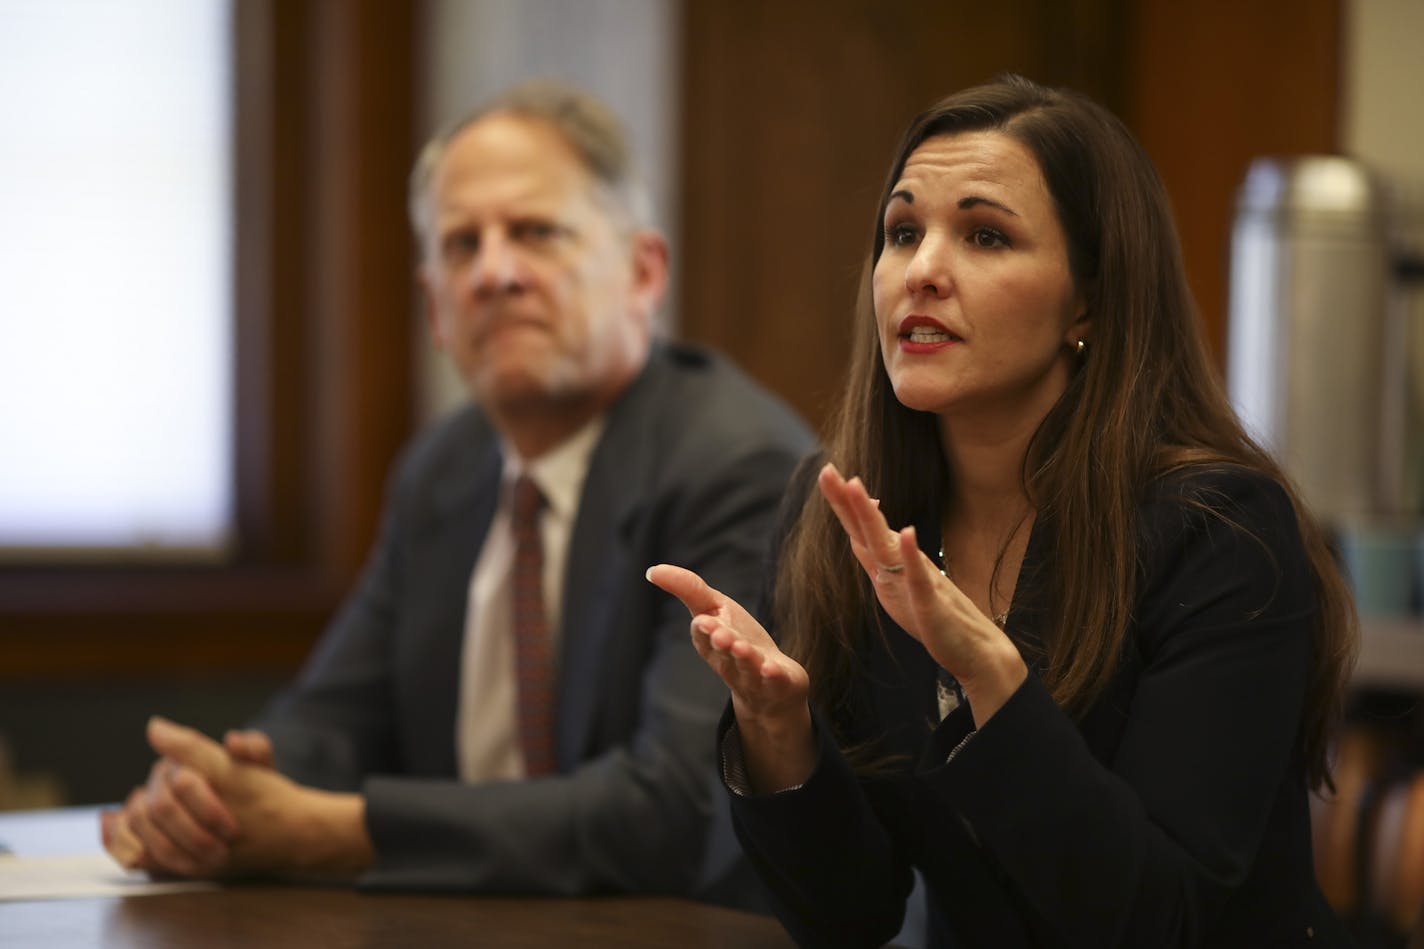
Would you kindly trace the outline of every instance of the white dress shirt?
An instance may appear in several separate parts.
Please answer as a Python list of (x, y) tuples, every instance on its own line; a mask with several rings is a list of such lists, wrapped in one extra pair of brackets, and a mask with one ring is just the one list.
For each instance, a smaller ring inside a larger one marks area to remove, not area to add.
[(471, 576), (462, 653), (456, 729), (457, 757), (460, 779), (469, 783), (526, 777), (519, 737), (516, 650), (513, 638), (512, 574), (516, 547), (510, 518), (512, 486), (521, 474), (527, 474), (541, 490), (546, 502), (539, 524), (543, 551), (543, 593), (550, 644), (557, 664), (562, 600), (569, 543), (591, 457), (603, 429), (602, 416), (547, 453), (528, 463), (520, 459), (507, 442), (503, 444), (504, 465), (497, 509)]

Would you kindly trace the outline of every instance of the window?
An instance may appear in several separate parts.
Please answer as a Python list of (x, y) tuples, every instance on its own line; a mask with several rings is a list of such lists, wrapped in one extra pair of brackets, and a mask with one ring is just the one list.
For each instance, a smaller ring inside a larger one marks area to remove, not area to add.
[[(375, 532), (388, 466), (414, 424), (411, 343), (421, 328), (413, 300), (411, 242), (404, 214), (405, 181), (415, 149), (411, 123), (413, 36), (420, 4), (310, 0), (229, 0), (209, 23), (228, 39), (184, 41), (193, 57), (228, 61), (229, 138), (230, 224), (227, 268), (230, 348), (221, 365), (201, 378), (226, 387), (228, 470), (229, 546), (194, 560), (190, 538), (136, 557), (115, 546), (57, 558), (51, 550), (0, 550), (0, 686), (13, 682), (291, 673), (358, 572)], [(137, 44), (158, 28), (139, 11), (171, 9), (149, 0), (0, 0), (0, 67), (8, 69), (15, 51), (40, 42), (16, 40), (20, 15), (71, 18), (63, 27), (93, 33), (76, 19), (102, 20), (109, 45)], [(46, 293), (70, 293), (113, 249), (77, 226), (66, 231), (63, 266)], [(6, 285), (0, 285), (0, 374), (41, 359), (10, 357), (22, 318)], [(96, 382), (80, 378), (71, 350), (81, 341), (70, 337), (48, 372), (63, 381), (58, 399), (96, 390)], [(0, 494), (14, 456), (28, 450), (8, 428), (0, 438)], [(3, 423), (32, 411), (40, 397), (25, 388), (16, 411), (13, 395), (0, 396)], [(185, 377), (166, 384), (164, 399), (194, 401)], [(115, 147), (107, 140), (83, 155), (90, 162), (114, 161)], [(103, 239), (123, 245), (139, 240), (125, 223)], [(167, 122), (155, 105), (125, 123)], [(126, 421), (110, 444), (145, 436)], [(187, 280), (169, 263), (152, 282)], [(23, 236), (0, 206), (0, 233)], [(209, 0), (174, 0), (172, 9), (180, 12)], [(0, 153), (10, 148), (12, 127), (0, 129)], [(155, 449), (173, 457), (183, 446), (164, 443)], [(111, 70), (99, 83), (130, 83)], [(150, 59), (139, 72), (164, 72)]]
[(0, 0), (0, 287), (0, 489), (0, 547), (11, 557), (63, 552), (111, 557), (120, 552), (164, 556), (223, 553), (231, 540), (234, 520), (233, 407), (232, 11), (228, 0)]

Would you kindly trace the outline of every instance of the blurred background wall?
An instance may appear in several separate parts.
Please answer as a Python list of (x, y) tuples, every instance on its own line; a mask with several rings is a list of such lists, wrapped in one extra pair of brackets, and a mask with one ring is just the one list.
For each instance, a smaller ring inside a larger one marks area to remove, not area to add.
[(1413, 0), (1201, 0), (1004, 0), (990, 5), (949, 0), (776, 0), (242, 0), (236, 14), (239, 173), (237, 429), (241, 540), (229, 563), (203, 566), (5, 564), (0, 567), (0, 733), (35, 799), (79, 803), (118, 799), (147, 772), (141, 722), (158, 711), (213, 731), (244, 721), (294, 671), (357, 572), (374, 532), (386, 469), (405, 438), (456, 396), (424, 341), (404, 213), (405, 173), (421, 140), (504, 84), (538, 74), (574, 79), (603, 95), (629, 119), (675, 249), (677, 279), (666, 317), (668, 331), (724, 349), (819, 425), (846, 361), (850, 307), (877, 194), (898, 130), (936, 96), (1006, 70), (1088, 91), (1120, 114), (1156, 160), (1174, 201), (1193, 287), (1218, 358), (1224, 356), (1227, 246), (1234, 191), (1250, 159), (1261, 155), (1353, 151), (1415, 186), (1424, 180), (1424, 131), (1417, 99), (1424, 86), (1424, 7)]

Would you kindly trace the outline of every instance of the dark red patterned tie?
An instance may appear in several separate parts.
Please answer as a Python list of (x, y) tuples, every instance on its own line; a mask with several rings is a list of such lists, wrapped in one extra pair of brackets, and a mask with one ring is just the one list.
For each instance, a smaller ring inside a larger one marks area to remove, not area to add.
[(516, 661), (518, 680), (518, 710), (520, 738), (527, 773), (530, 777), (552, 773), (555, 769), (554, 754), (554, 698), (553, 663), (543, 596), (543, 553), (538, 521), (545, 500), (537, 485), (528, 476), (522, 476), (514, 483), (512, 525), (516, 545), (513, 578), (513, 628), (516, 644)]

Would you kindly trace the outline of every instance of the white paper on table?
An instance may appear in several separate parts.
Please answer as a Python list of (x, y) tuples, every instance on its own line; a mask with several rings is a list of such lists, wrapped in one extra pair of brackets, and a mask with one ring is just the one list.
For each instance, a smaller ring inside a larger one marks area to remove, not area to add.
[(0, 901), (63, 899), (145, 895), (217, 888), (215, 884), (203, 881), (154, 881), (140, 871), (125, 871), (105, 853), (95, 853), (40, 856), (0, 855)]
[(154, 881), (140, 871), (125, 871), (104, 852), (99, 838), (99, 816), (104, 807), (86, 806), (37, 811), (0, 813), (0, 902), (8, 901), (133, 896), (216, 888), (214, 883), (199, 881)]

